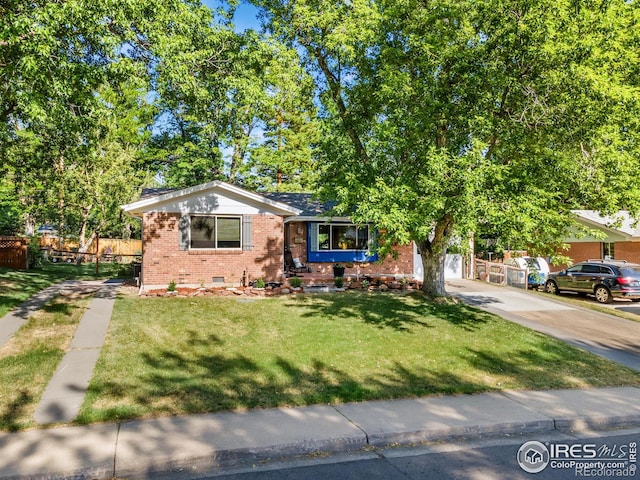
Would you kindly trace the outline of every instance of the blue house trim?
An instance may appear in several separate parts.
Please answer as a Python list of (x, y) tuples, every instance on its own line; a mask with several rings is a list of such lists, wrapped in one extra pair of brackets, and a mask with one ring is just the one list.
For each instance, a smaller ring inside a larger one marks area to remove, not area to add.
[(307, 259), (308, 263), (321, 263), (374, 262), (378, 260), (378, 254), (367, 255), (367, 251), (363, 250), (313, 250), (313, 241), (311, 233), (311, 229), (317, 222), (307, 222), (306, 226), (307, 230)]

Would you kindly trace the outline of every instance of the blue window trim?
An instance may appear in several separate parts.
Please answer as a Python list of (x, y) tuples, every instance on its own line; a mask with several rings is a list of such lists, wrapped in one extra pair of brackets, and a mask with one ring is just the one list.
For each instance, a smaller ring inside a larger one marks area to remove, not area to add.
[[(378, 254), (367, 255), (367, 251), (363, 250), (313, 250), (314, 246), (312, 240), (312, 228), (316, 228), (316, 226), (326, 222), (307, 222), (307, 263), (328, 263), (367, 262), (374, 262), (378, 260)], [(336, 225), (340, 224), (345, 226), (345, 223), (335, 222)]]

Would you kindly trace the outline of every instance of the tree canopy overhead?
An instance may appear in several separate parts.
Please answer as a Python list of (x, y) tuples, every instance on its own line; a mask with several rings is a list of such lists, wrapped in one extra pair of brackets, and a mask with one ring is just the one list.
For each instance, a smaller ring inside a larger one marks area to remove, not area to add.
[(9, 0), (0, 3), (0, 155), (0, 184), (13, 186), (12, 196), (22, 204), (26, 223), (36, 221), (56, 221), (63, 232), (82, 236), (88, 227), (93, 232), (106, 229), (119, 214), (117, 204), (129, 201), (133, 186), (141, 184), (144, 173), (136, 159), (148, 136), (146, 131), (154, 118), (147, 101), (147, 95), (158, 83), (160, 66), (167, 64), (176, 64), (174, 52), (203, 35), (210, 29), (211, 13), (196, 0), (131, 1), (123, 2), (108, 0), (97, 2), (70, 0), (62, 2)]
[[(222, 2), (215, 14), (197, 0), (144, 0), (88, 2), (81, 0), (49, 1), (0, 1), (0, 182), (1, 202), (0, 232), (17, 233), (43, 222), (56, 224), (62, 233), (79, 237), (81, 247), (96, 232), (112, 236), (128, 235), (132, 226), (117, 206), (131, 201), (142, 186), (149, 186), (160, 178), (168, 186), (187, 186), (219, 178), (266, 190), (275, 188), (280, 181), (296, 189), (310, 188), (311, 146), (315, 113), (308, 74), (300, 67), (296, 52), (251, 32), (236, 33), (231, 22), (234, 1)], [(255, 142), (263, 134), (265, 141)]]
[(361, 222), (373, 221), (382, 231), (381, 251), (390, 251), (396, 242), (416, 241), (425, 266), (424, 290), (432, 294), (444, 294), (443, 263), (447, 247), (454, 237), (464, 238), (483, 225), (540, 251), (555, 247), (571, 220), (570, 209), (582, 206), (611, 213), (624, 208), (637, 215), (640, 210), (640, 191), (638, 187), (640, 98), (639, 87), (640, 13), (635, 0), (588, 1), (574, 0), (349, 0), (256, 0), (272, 33), (304, 49), (309, 70), (315, 74), (326, 124), (322, 189), (325, 195), (338, 199), (341, 211), (355, 209), (354, 220)]

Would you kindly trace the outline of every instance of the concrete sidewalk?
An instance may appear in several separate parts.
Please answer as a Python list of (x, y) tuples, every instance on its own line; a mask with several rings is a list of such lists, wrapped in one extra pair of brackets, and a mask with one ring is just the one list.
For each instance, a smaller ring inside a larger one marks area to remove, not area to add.
[(302, 407), (255, 410), (239, 413), (221, 413), (85, 426), (65, 427), (0, 434), (0, 479), (77, 478), (107, 479), (112, 478), (159, 478), (164, 474), (192, 479), (220, 468), (323, 452), (345, 452), (389, 445), (462, 438), (469, 439), (511, 434), (542, 434), (559, 431), (579, 431), (640, 426), (640, 387), (581, 390), (535, 391), (512, 391), (471, 395)]

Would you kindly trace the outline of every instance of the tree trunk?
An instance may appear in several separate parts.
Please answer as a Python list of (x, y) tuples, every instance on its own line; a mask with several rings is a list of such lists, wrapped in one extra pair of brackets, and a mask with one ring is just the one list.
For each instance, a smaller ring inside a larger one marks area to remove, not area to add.
[(432, 252), (430, 247), (429, 242), (421, 242), (418, 246), (423, 266), (423, 278), (422, 291), (431, 297), (442, 296), (446, 295), (444, 283), (444, 276), (446, 249), (444, 249), (440, 252)]
[(446, 253), (452, 230), (453, 224), (453, 217), (449, 214), (445, 214), (436, 224), (434, 228), (431, 240), (427, 239), (416, 242), (423, 264), (423, 280), (422, 291), (431, 297), (442, 296), (446, 296), (444, 277)]

